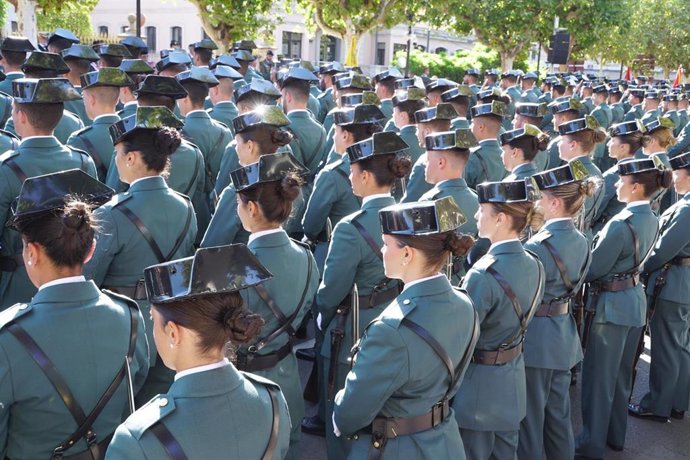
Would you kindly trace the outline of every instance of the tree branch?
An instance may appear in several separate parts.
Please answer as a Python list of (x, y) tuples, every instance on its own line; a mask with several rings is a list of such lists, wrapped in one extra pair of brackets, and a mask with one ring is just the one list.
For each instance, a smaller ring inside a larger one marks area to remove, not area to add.
[(320, 6), (315, 6), (315, 10), (314, 19), (317, 25), (322, 31), (322, 33), (341, 39), (344, 39), (344, 32), (341, 32), (327, 25), (323, 17), (323, 8)]

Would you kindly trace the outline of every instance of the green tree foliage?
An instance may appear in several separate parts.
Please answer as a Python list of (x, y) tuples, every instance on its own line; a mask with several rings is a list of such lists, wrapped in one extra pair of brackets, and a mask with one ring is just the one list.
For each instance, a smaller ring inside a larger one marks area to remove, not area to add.
[(188, 0), (197, 7), (198, 13), (205, 31), (222, 49), (228, 49), (234, 41), (246, 38), (266, 38), (269, 34), (269, 27), (275, 23), (275, 18), (268, 16), (274, 3), (270, 0), (254, 0), (250, 1), (238, 0)]
[(90, 14), (96, 2), (84, 1), (86, 2), (62, 2), (61, 6), (58, 8), (53, 5), (37, 9), (36, 15), (37, 27), (39, 31), (51, 32), (59, 27), (68, 29), (74, 32), (78, 37), (92, 37), (93, 31)]

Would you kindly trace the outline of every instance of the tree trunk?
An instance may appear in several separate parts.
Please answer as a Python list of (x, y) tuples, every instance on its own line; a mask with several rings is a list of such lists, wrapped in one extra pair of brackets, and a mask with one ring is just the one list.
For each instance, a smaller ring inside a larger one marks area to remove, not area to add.
[(510, 51), (501, 51), (500, 54), (501, 62), (501, 66), (503, 71), (507, 71), (512, 69), (517, 53)]
[(37, 0), (17, 0), (17, 10), (16, 8), (19, 35), (27, 38), (34, 43), (38, 43), (36, 16), (35, 12), (37, 7)]
[(343, 41), (345, 52), (344, 54), (345, 56), (344, 62), (346, 66), (358, 66), (358, 52), (361, 35), (361, 33), (353, 32), (348, 32), (343, 36)]

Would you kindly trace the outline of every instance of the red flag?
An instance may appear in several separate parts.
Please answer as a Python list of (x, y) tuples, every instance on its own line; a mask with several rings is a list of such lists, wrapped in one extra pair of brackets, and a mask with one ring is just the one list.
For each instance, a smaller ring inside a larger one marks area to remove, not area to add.
[(676, 76), (673, 83), (672, 87), (675, 88), (680, 85), (682, 84), (683, 78), (683, 69), (682, 65), (679, 65)]
[(631, 69), (632, 68), (628, 67), (627, 68), (624, 79), (628, 81), (630, 81), (632, 80), (632, 76)]

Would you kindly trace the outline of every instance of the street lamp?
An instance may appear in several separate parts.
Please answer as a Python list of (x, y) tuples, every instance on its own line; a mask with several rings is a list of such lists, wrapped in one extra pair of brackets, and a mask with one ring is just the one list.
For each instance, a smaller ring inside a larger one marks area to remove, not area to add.
[(141, 36), (141, 0), (136, 0), (136, 36), (140, 38)]

